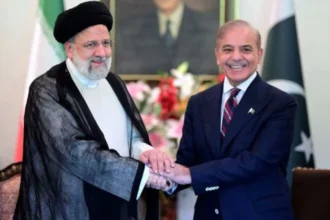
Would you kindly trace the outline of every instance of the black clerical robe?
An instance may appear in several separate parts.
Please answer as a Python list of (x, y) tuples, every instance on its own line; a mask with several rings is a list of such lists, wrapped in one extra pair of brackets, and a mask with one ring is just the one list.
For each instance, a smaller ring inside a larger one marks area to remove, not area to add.
[[(137, 204), (136, 197), (144, 169), (144, 164), (130, 157), (120, 157), (116, 151), (109, 150), (103, 134), (92, 115), (86, 103), (74, 83), (67, 69), (65, 62), (53, 67), (43, 75), (34, 80), (30, 87), (25, 111), (24, 124), (24, 144), (23, 167), (19, 198), (16, 207), (14, 219), (34, 220), (39, 219), (77, 219), (81, 220), (88, 219), (95, 219), (99, 220), (106, 219), (136, 219)], [(130, 120), (132, 124), (140, 134), (145, 143), (150, 144), (147, 133), (139, 113), (122, 80), (116, 74), (110, 73), (107, 78)], [(159, 212), (158, 205), (158, 191), (148, 189), (145, 193), (147, 200), (147, 210), (146, 219), (158, 219)], [(132, 137), (128, 137), (128, 144), (131, 153)]]

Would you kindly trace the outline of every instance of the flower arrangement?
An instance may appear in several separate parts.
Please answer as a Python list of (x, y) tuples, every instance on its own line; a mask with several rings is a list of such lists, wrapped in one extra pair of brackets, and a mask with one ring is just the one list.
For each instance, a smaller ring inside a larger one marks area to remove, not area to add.
[[(189, 98), (193, 95), (205, 89), (218, 82), (222, 82), (224, 75), (220, 73), (218, 79), (207, 83), (203, 82), (199, 77), (187, 72), (189, 66), (187, 62), (184, 62), (175, 69), (172, 69), (169, 73), (165, 72), (161, 73), (162, 76), (157, 86), (151, 87), (144, 81), (140, 81), (127, 83), (127, 87), (141, 115), (149, 135), (150, 140), (153, 146), (166, 152), (174, 158), (175, 157), (182, 134), (184, 115)], [(176, 195), (166, 199), (164, 195), (160, 194), (161, 213), (162, 219), (175, 219), (176, 213)]]
[(188, 72), (188, 63), (184, 62), (175, 69), (172, 69), (169, 73), (163, 72), (160, 80), (158, 86), (152, 88), (144, 81), (140, 81), (127, 83), (127, 88), (140, 112), (150, 138), (152, 145), (157, 148), (160, 148), (175, 157), (177, 147), (182, 135), (182, 131), (184, 116), (184, 114), (189, 98), (196, 93), (201, 91), (218, 82), (203, 83), (198, 76), (195, 76)]

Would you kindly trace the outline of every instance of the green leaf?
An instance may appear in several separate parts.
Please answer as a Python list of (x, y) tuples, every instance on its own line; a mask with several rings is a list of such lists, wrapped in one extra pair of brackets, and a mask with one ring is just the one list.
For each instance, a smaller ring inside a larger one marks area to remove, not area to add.
[(156, 115), (158, 115), (159, 116), (161, 112), (161, 105), (159, 104), (155, 104), (155, 110), (154, 108)]
[(189, 65), (190, 64), (186, 61), (182, 63), (177, 67), (177, 71), (181, 72), (182, 73), (186, 73), (188, 69)]

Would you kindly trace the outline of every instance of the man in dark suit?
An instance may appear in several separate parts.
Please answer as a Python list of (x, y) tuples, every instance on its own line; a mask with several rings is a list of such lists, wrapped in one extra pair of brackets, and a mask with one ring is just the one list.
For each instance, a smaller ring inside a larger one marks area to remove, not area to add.
[(177, 66), (184, 61), (189, 61), (189, 71), (194, 74), (218, 74), (218, 70), (213, 53), (214, 49), (214, 40), (218, 24), (218, 19), (209, 15), (201, 14), (194, 11), (185, 6), (181, 0), (170, 0), (166, 1), (158, 0), (154, 0), (156, 6), (155, 10), (146, 16), (130, 18), (125, 22), (118, 25), (120, 27), (116, 34), (117, 40), (115, 54), (116, 52), (115, 66), (116, 72), (122, 74), (157, 74), (158, 70), (167, 71)]
[[(223, 83), (219, 84), (191, 97), (186, 111), (182, 138), (177, 155), (177, 163), (171, 174), (164, 175), (176, 182), (187, 186), (191, 185), (198, 198), (195, 207), (194, 219), (213, 219), (236, 220), (241, 219), (266, 220), (289, 220), (294, 219), (293, 212), (291, 205), (289, 188), (286, 179), (286, 170), (294, 129), (294, 121), (296, 109), (296, 103), (291, 96), (271, 86), (261, 79), (256, 70), (264, 51), (260, 47), (260, 33), (243, 20), (234, 20), (221, 27), (217, 35), (217, 43), (215, 52), (218, 64), (223, 70), (226, 76)], [(185, 188), (181, 186), (177, 189)]]

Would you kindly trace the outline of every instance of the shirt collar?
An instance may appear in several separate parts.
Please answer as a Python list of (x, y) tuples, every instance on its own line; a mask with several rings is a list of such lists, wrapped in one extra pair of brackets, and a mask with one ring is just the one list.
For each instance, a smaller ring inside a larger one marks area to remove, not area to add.
[(177, 37), (183, 15), (184, 9), (184, 4), (181, 2), (177, 8), (168, 16), (158, 10), (158, 18), (159, 26), (160, 30), (159, 30), (161, 35), (165, 34), (166, 28), (166, 24), (167, 20), (170, 20), (171, 24), (170, 28), (172, 33), (173, 37)]
[(80, 83), (89, 88), (96, 88), (98, 84), (99, 80), (94, 80), (90, 79), (87, 77), (78, 72), (77, 68), (75, 66), (71, 60), (72, 59), (67, 58), (66, 63), (69, 73), (75, 77), (79, 82)]
[[(257, 72), (254, 72), (250, 77), (243, 82), (237, 86), (236, 87), (236, 88), (240, 89), (240, 90), (245, 92), (249, 86), (255, 78), (257, 76)], [(224, 81), (223, 94), (227, 93), (228, 92), (235, 87), (233, 86), (231, 85), (227, 77), (225, 77)]]

